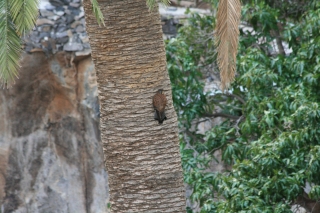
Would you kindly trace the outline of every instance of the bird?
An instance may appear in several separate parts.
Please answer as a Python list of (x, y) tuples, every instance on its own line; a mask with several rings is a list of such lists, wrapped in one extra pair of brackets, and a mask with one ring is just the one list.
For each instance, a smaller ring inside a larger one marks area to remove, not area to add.
[(153, 106), (155, 111), (154, 115), (154, 119), (157, 120), (158, 120), (159, 124), (162, 124), (164, 120), (168, 119), (167, 118), (165, 114), (165, 109), (167, 102), (166, 96), (163, 93), (163, 89), (159, 89), (153, 97)]

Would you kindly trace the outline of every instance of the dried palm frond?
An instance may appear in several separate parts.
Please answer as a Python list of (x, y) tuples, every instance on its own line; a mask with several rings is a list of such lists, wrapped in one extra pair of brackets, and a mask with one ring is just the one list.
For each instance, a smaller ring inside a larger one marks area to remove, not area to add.
[(221, 84), (221, 88), (223, 91), (229, 87), (235, 76), (236, 66), (236, 58), (238, 45), (239, 35), (239, 27), (241, 12), (241, 5), (240, 0), (220, 0), (219, 3), (217, 15), (217, 23), (215, 33), (215, 42), (217, 49), (217, 58), (218, 66), (220, 70)]

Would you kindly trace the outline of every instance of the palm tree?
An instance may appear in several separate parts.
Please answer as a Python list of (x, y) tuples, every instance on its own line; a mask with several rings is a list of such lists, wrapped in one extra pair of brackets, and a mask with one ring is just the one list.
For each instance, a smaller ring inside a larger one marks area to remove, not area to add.
[[(166, 68), (166, 60), (159, 15), (157, 10), (149, 10), (145, 0), (135, 0), (119, 1), (109, 0), (100, 3), (102, 13), (98, 8), (97, 0), (85, 0), (84, 5), (86, 16), (86, 22), (92, 50), (92, 56), (97, 73), (101, 108), (101, 133), (106, 164), (109, 175), (109, 179), (111, 210), (115, 212), (185, 212), (185, 201), (179, 150), (179, 144), (176, 115), (172, 105), (171, 88)], [(2, 0), (0, 4), (0, 61), (0, 78), (5, 84), (11, 81), (16, 77), (20, 50), (20, 41), (19, 36), (24, 35), (33, 25), (37, 16), (38, 1)], [(168, 101), (166, 112), (167, 119), (161, 126), (153, 118), (152, 97), (159, 89), (163, 89)], [(99, 27), (96, 20), (98, 17), (98, 23), (103, 23), (103, 16), (107, 27)], [(228, 46), (221, 51), (231, 52), (234, 57), (234, 53)], [(148, 5), (154, 5), (156, 0), (148, 0)], [(221, 36), (226, 28), (222, 27)]]
[[(99, 27), (93, 13), (91, 3), (84, 0), (84, 6), (86, 17), (86, 28), (89, 35), (93, 61), (96, 69), (97, 75), (101, 108), (101, 133), (107, 170), (109, 174), (109, 180), (111, 208), (113, 212), (185, 212), (185, 199), (179, 151), (179, 145), (177, 123), (177, 118), (172, 104), (170, 80), (167, 73), (165, 51), (158, 10), (149, 11), (145, 0), (138, 0), (118, 1), (110, 0), (100, 2), (100, 8), (105, 17), (106, 27)], [(166, 115), (168, 119), (160, 126), (154, 119), (154, 111), (152, 107), (152, 98), (158, 89), (163, 89), (168, 101)]]

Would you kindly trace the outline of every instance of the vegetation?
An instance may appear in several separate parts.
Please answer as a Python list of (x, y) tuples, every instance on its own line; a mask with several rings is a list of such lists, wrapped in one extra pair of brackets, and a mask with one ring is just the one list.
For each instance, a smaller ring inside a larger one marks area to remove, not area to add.
[[(237, 62), (237, 74), (234, 82), (225, 94), (218, 89), (208, 92), (204, 91), (204, 79), (209, 77), (207, 74), (209, 70), (214, 73), (217, 69), (214, 47), (214, 37), (211, 33), (215, 27), (215, 19), (211, 16), (192, 15), (187, 26), (181, 28), (176, 39), (167, 42), (167, 55), (169, 72), (172, 83), (174, 104), (179, 117), (181, 148), (185, 182), (189, 184), (193, 190), (190, 199), (197, 204), (201, 212), (217, 212), (221, 213), (240, 212), (292, 212), (291, 206), (298, 198), (303, 196), (305, 186), (308, 182), (312, 186), (307, 198), (316, 201), (320, 199), (320, 91), (320, 13), (320, 2), (316, 0), (302, 1), (243, 0), (242, 17), (243, 25), (240, 31), (240, 39)], [(213, 117), (223, 117), (224, 121), (202, 134), (195, 128), (198, 124)], [(231, 169), (225, 172), (215, 173), (208, 170), (211, 161), (221, 161), (229, 165)], [(221, 159), (216, 159), (214, 153), (221, 152)], [(285, 48), (286, 43), (291, 50)], [(194, 211), (188, 207), (188, 212)]]

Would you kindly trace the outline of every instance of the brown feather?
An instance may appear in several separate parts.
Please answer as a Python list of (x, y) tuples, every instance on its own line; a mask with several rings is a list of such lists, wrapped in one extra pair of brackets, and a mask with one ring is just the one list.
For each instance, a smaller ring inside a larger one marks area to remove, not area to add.
[(160, 125), (165, 119), (166, 121), (165, 110), (165, 109), (167, 102), (166, 96), (163, 94), (162, 93), (163, 90), (161, 88), (160, 91), (159, 89), (155, 95), (154, 94), (153, 101), (153, 106), (155, 110), (155, 120), (158, 120)]

